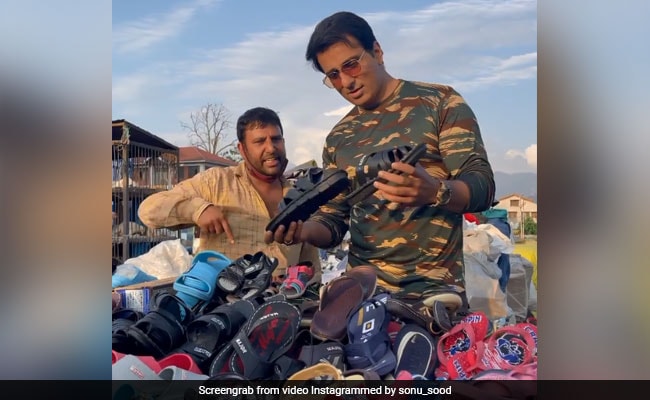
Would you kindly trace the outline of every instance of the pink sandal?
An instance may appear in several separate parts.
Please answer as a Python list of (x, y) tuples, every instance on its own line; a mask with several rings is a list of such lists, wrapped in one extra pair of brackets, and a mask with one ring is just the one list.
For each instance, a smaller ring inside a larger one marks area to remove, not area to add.
[(481, 372), (479, 368), (484, 355), (485, 345), (481, 338), (476, 337), (476, 327), (470, 323), (459, 323), (453, 327), (450, 331), (441, 336), (437, 345), (437, 353), (440, 366), (436, 369), (435, 374), (436, 378), (441, 379), (464, 380), (471, 379), (476, 373)]
[(490, 336), (486, 343), (485, 350), (479, 367), (484, 370), (492, 370), (496, 369), (509, 371), (513, 370), (517, 371), (522, 370), (536, 361), (535, 356), (535, 351), (536, 345), (535, 340), (529, 331), (520, 326), (505, 326), (499, 329)]
[(311, 262), (302, 262), (300, 264), (288, 267), (287, 272), (287, 276), (279, 289), (279, 293), (285, 295), (287, 299), (295, 299), (302, 296), (310, 285), (318, 282), (318, 279), (315, 275), (315, 270)]

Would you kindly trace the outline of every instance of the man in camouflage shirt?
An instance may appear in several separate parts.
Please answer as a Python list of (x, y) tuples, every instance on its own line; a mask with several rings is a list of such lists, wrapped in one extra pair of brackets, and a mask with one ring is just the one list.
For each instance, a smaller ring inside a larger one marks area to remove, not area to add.
[(339, 12), (326, 18), (316, 26), (307, 48), (306, 57), (318, 71), (325, 73), (323, 81), (328, 87), (336, 89), (345, 99), (356, 106), (334, 127), (327, 137), (323, 153), (323, 168), (345, 169), (353, 183), (351, 191), (358, 187), (357, 168), (363, 168), (364, 155), (401, 146), (413, 146), (425, 142), (428, 150), (415, 167), (397, 161), (391, 166), (405, 174), (401, 175), (381, 171), (378, 175), (391, 184), (374, 183), (377, 192), (357, 204), (349, 204), (344, 198), (350, 191), (343, 193), (323, 207), (306, 222), (293, 223), (288, 227), (280, 227), (273, 233), (267, 232), (266, 240), (289, 243), (305, 241), (323, 249), (339, 244), (349, 228), (350, 234), (349, 267), (367, 264), (375, 266), (382, 286), (396, 294), (421, 293), (447, 285), (464, 287), (462, 231), (463, 213), (487, 210), (493, 202), (495, 186), (492, 172), (474, 113), (454, 89), (446, 85), (415, 82), (392, 78), (385, 69), (382, 50), (367, 21), (350, 12)]

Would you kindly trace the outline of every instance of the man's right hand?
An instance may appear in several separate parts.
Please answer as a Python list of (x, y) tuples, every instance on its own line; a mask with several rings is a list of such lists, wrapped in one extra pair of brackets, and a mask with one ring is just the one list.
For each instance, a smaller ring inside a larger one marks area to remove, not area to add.
[(287, 230), (284, 225), (280, 225), (275, 232), (266, 231), (264, 236), (264, 240), (266, 244), (270, 244), (272, 242), (282, 243), (288, 245), (297, 244), (301, 242), (301, 233), (303, 225), (303, 221), (299, 221), (295, 222), (291, 222)]
[(212, 205), (206, 208), (200, 215), (197, 220), (197, 224), (200, 228), (202, 232), (204, 231), (209, 233), (213, 233), (217, 235), (221, 234), (225, 232), (231, 244), (234, 244), (234, 237), (231, 228), (220, 207)]

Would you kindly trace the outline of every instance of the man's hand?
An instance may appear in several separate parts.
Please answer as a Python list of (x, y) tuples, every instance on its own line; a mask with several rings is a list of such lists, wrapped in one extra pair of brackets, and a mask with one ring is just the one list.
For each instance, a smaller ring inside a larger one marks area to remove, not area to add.
[(290, 245), (302, 242), (301, 235), (303, 224), (302, 220), (297, 222), (291, 222), (287, 230), (284, 225), (280, 225), (275, 232), (270, 231), (266, 231), (264, 236), (264, 240), (267, 245), (274, 241), (280, 243), (282, 243), (286, 245)]
[(214, 233), (217, 235), (221, 234), (225, 232), (231, 244), (235, 243), (233, 234), (228, 222), (223, 213), (220, 207), (212, 205), (209, 206), (202, 212), (197, 220), (197, 224), (201, 229), (203, 231), (210, 233)]
[(379, 171), (378, 176), (389, 182), (386, 184), (377, 181), (373, 184), (378, 190), (377, 194), (388, 201), (399, 203), (408, 206), (419, 206), (431, 204), (435, 199), (436, 194), (440, 185), (440, 179), (432, 178), (418, 162), (415, 167), (401, 162), (395, 162), (390, 166), (394, 169), (403, 172), (403, 175), (394, 174), (387, 171)]

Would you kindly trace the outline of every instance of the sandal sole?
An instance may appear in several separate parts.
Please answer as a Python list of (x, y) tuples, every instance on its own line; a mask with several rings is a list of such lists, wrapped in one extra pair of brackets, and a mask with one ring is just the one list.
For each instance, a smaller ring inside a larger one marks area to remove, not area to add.
[(346, 171), (339, 170), (333, 173), (313, 186), (310, 190), (305, 191), (302, 195), (289, 203), (286, 208), (270, 221), (265, 230), (275, 232), (280, 225), (288, 226), (292, 222), (306, 219), (323, 205), (334, 198), (349, 186), (349, 180)]

